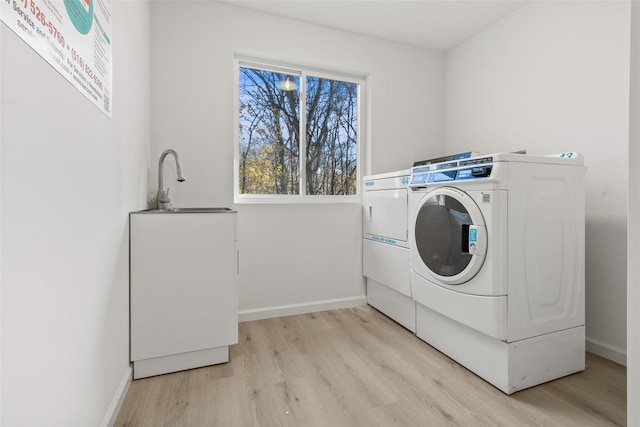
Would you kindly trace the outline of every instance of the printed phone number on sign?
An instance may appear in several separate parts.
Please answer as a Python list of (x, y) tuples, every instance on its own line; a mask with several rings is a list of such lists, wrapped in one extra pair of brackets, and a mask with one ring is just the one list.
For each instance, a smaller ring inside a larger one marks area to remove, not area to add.
[[(69, 48), (65, 43), (65, 39), (52, 22), (47, 20), (43, 11), (35, 4), (33, 0), (23, 0), (19, 3), (13, 0), (13, 9), (25, 22), (32, 29), (36, 31), (40, 36), (44, 37), (45, 35), (35, 24), (28, 13), (29, 10), (35, 19), (44, 26), (61, 46)], [(103, 90), (103, 83), (99, 77), (90, 66), (79, 54), (75, 49), (71, 49), (71, 54), (72, 62), (76, 63), (93, 82), (99, 90)], [(62, 52), (54, 48), (58, 55), (62, 55)], [(24, 10), (20, 5), (24, 5)]]
[(92, 69), (84, 60), (75, 49), (72, 49), (72, 60), (80, 66), (80, 68), (84, 70), (88, 77), (95, 83), (97, 87), (101, 90), (103, 89), (103, 84), (98, 76)]
[(41, 23), (44, 27), (48, 29), (51, 35), (62, 47), (66, 46), (64, 37), (58, 30), (52, 22), (47, 20), (43, 11), (35, 4), (33, 0), (23, 0), (24, 9), (14, 0), (13, 3), (13, 8), (33, 30), (35, 27), (34, 23), (25, 11), (30, 11), (37, 21)]

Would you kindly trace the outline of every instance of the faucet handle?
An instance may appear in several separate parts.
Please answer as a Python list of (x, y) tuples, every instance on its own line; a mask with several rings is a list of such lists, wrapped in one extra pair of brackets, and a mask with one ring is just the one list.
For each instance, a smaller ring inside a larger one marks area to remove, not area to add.
[(169, 188), (165, 189), (167, 190), (160, 190), (158, 191), (157, 200), (158, 209), (163, 210), (167, 209), (169, 207), (170, 203), (169, 192)]
[(169, 200), (169, 188), (167, 188), (167, 189), (159, 191), (158, 194), (158, 200), (161, 201), (168, 202)]

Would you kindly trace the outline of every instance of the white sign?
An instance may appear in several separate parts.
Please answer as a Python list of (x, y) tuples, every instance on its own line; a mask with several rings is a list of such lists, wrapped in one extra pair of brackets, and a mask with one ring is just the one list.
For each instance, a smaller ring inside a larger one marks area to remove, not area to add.
[(111, 118), (112, 69), (111, 26), (111, 0), (0, 0), (0, 19), (30, 46), (95, 105)]

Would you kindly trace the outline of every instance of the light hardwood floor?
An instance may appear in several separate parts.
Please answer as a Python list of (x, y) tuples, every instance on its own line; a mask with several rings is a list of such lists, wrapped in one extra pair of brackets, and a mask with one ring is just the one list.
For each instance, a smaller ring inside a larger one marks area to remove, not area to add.
[(414, 426), (593, 426), (626, 425), (626, 368), (589, 353), (585, 371), (507, 396), (418, 338), (370, 306), (352, 308), (241, 323), (239, 327), (239, 344), (231, 347), (230, 363), (133, 381), (116, 422), (116, 426)]

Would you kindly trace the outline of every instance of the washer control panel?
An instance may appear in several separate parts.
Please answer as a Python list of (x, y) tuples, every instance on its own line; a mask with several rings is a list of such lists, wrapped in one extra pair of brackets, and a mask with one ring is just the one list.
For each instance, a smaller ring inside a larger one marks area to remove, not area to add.
[(431, 183), (437, 183), (441, 182), (469, 180), (486, 178), (490, 177), (493, 167), (493, 157), (482, 157), (457, 161), (452, 161), (434, 164), (413, 167), (409, 184), (409, 187), (423, 187)]

